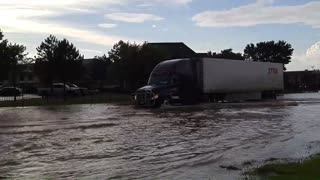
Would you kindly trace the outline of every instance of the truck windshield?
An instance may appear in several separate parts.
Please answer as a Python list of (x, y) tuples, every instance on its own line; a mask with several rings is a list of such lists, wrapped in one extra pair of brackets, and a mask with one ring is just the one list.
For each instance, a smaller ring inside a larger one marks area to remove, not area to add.
[(150, 85), (168, 85), (172, 83), (172, 78), (169, 72), (165, 71), (161, 71), (163, 72), (156, 72), (152, 73), (148, 83)]

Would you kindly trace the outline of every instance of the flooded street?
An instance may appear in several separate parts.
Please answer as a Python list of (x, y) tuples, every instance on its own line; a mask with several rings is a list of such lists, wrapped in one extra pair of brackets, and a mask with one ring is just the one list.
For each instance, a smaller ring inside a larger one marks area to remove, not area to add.
[(320, 94), (293, 94), (282, 97), (283, 101), (297, 101), (299, 106), (280, 106), (248, 108), (244, 105), (236, 108), (186, 107), (165, 108), (158, 110), (136, 109), (130, 106), (102, 105), (83, 105), (48, 107), (0, 108), (0, 179), (5, 178), (42, 179), (46, 178), (89, 179), (237, 179), (241, 177), (242, 171), (232, 171), (222, 167), (233, 166), (244, 170), (249, 163), (253, 166), (271, 159), (302, 158), (320, 151)]

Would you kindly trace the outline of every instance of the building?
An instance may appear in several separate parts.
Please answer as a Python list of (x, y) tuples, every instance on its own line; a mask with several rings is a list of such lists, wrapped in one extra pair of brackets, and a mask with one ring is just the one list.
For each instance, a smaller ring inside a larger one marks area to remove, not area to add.
[(188, 58), (197, 56), (197, 53), (194, 51), (189, 47), (182, 42), (164, 42), (162, 43), (149, 43), (151, 46), (159, 49), (168, 54), (170, 60), (171, 59)]
[(18, 85), (34, 84), (39, 82), (33, 71), (34, 65), (35, 64), (20, 64), (16, 67), (17, 69), (15, 74), (12, 72), (8, 74), (8, 79), (2, 82), (5, 84), (12, 85), (15, 83)]
[(285, 72), (284, 75), (284, 83), (285, 91), (288, 92), (296, 92), (315, 91), (319, 91), (320, 89), (320, 72), (319, 70), (313, 71), (309, 71), (305, 70), (307, 71), (293, 71)]
[(35, 64), (20, 64), (16, 66), (16, 70), (17, 71), (8, 73), (6, 80), (2, 81), (0, 84), (3, 84), (7, 86), (16, 86), (22, 88), (24, 91), (24, 93), (34, 93), (37, 91), (36, 88), (38, 85), (39, 81), (33, 71), (34, 65)]

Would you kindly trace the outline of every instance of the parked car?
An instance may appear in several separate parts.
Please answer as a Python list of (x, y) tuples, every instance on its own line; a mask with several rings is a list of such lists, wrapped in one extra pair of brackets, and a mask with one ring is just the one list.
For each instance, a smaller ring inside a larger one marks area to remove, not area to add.
[[(58, 96), (63, 96), (65, 92), (67, 94), (65, 95), (73, 96), (77, 96), (81, 95), (81, 92), (79, 88), (70, 87), (68, 84), (60, 83), (55, 83), (51, 86), (53, 87), (40, 88), (38, 88), (38, 94), (42, 96), (51, 96), (49, 95)], [(51, 91), (51, 88), (52, 88), (53, 91)]]
[(83, 94), (83, 96), (88, 94), (89, 93), (88, 88), (80, 87), (75, 84), (68, 84), (68, 86), (72, 87), (70, 88), (78, 89), (80, 92), (82, 96)]
[(14, 87), (4, 87), (0, 89), (0, 96), (18, 96), (22, 94), (22, 89)]

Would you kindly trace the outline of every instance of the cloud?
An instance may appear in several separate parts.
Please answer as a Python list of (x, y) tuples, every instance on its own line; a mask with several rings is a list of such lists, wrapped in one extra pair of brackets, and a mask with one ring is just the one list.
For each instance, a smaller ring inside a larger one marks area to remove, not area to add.
[(102, 55), (104, 53), (102, 51), (90, 49), (82, 49), (84, 48), (80, 49), (80, 51), (82, 51), (96, 54)]
[(306, 55), (308, 58), (312, 58), (317, 59), (320, 61), (320, 42), (318, 42), (316, 43), (309, 48), (306, 53)]
[(111, 45), (119, 40), (123, 39), (127, 39), (129, 38), (107, 35), (103, 34), (90, 30), (78, 29), (78, 28), (66, 26), (61, 24), (51, 23), (48, 20), (48, 23), (41, 23), (31, 17), (46, 15), (51, 15), (55, 13), (46, 10), (40, 11), (42, 10), (28, 10), (11, 14), (10, 11), (0, 11), (0, 23), (2, 30), (6, 33), (14, 32), (23, 33), (51, 34), (60, 35), (64, 37), (68, 37), (76, 39), (76, 40), (86, 42), (103, 45)]
[(304, 24), (310, 26), (314, 28), (320, 28), (320, 15), (319, 11), (320, 7), (320, 2), (318, 1), (310, 2), (302, 5), (286, 6), (272, 6), (273, 0), (259, 0), (254, 3), (222, 11), (208, 11), (200, 13), (195, 15), (192, 19), (198, 26), (203, 27), (244, 27), (253, 26), (261, 24)]
[(162, 31), (164, 32), (168, 32), (169, 30), (169, 28), (163, 28)]
[[(84, 30), (79, 29), (55, 24), (45, 24), (33, 22), (28, 20), (24, 21), (25, 20), (21, 20), (14, 22), (13, 26), (12, 24), (4, 28), (5, 32), (15, 32), (28, 33), (50, 34), (54, 33), (56, 35), (60, 35), (65, 37), (69, 37), (79, 41), (87, 42), (95, 44), (106, 45), (112, 45), (116, 42), (122, 39), (124, 39), (128, 40), (129, 38), (114, 36), (102, 34), (94, 31)], [(17, 22), (20, 26), (14, 26)], [(132, 40), (134, 41), (141, 42), (138, 40)]]
[[(6, 11), (11, 10), (11, 14), (25, 15), (26, 12), (27, 17), (33, 16), (37, 16), (38, 14), (34, 12), (44, 11), (51, 12), (45, 16), (51, 15), (50, 16), (54, 15), (56, 16), (65, 14), (76, 13), (90, 13), (94, 12), (94, 10), (99, 8), (103, 6), (120, 5), (127, 4), (127, 0), (116, 0), (118, 1), (110, 0), (55, 0), (51, 1), (41, 0), (10, 0), (8, 1), (0, 0), (0, 11)], [(31, 13), (35, 13), (34, 15)]]
[(159, 21), (164, 19), (164, 18), (152, 14), (138, 13), (112, 13), (110, 14), (106, 14), (105, 17), (111, 20), (124, 22), (131, 23), (142, 23), (148, 21)]
[[(192, 0), (169, 0), (171, 1), (165, 0), (153, 0), (153, 4), (154, 3), (165, 5), (166, 4), (171, 4), (182, 5), (186, 5), (192, 2)], [(149, 1), (145, 1), (145, 2), (149, 2)], [(151, 2), (152, 2), (152, 0), (150, 1)]]
[(291, 63), (286, 67), (290, 70), (303, 70), (307, 69), (312, 70), (312, 67), (316, 69), (320, 69), (320, 42), (318, 42), (314, 44), (309, 48), (307, 49), (305, 53), (301, 54), (294, 53)]
[[(16, 0), (4, 1), (0, 0), (0, 28), (6, 33), (12, 32), (25, 34), (29, 33), (42, 34), (53, 34), (85, 42), (102, 45), (112, 45), (116, 42), (122, 39), (141, 42), (136, 40), (125, 37), (116, 36), (99, 33), (93, 30), (85, 29), (81, 29), (72, 26), (59, 23), (45, 18), (58, 16), (71, 13), (92, 13), (91, 4), (95, 6), (102, 4), (107, 5), (116, 4), (120, 5), (128, 1), (126, 0), (120, 0), (116, 1), (110, 0), (57, 0), (53, 1), (35, 0), (30, 0), (26, 1), (22, 0)], [(108, 27), (115, 26), (110, 24), (104, 24), (100, 26)]]
[(154, 4), (150, 3), (141, 3), (143, 4), (138, 4), (137, 7), (144, 8), (146, 8), (154, 6)]
[(117, 27), (117, 24), (108, 23), (105, 23), (97, 25), (99, 26), (99, 27), (108, 29)]
[[(69, 20), (67, 15), (81, 15), (90, 13), (95, 16), (98, 16), (106, 12), (106, 10), (119, 9), (139, 4), (148, 4), (157, 6), (185, 5), (191, 2), (191, 0), (172, 0), (169, 2), (165, 0), (86, 0), (7, 0), (0, 0), (0, 27), (5, 33), (9, 33), (32, 34), (41, 37), (45, 35), (53, 34), (62, 37), (70, 38), (77, 41), (86, 42), (99, 45), (112, 45), (120, 39), (141, 42), (143, 41), (141, 40), (123, 36), (117, 36), (103, 33), (98, 30), (82, 28), (85, 27), (89, 27), (91, 26), (83, 25), (81, 21), (69, 23), (65, 21)], [(136, 15), (138, 16), (133, 18), (127, 17), (123, 17), (125, 21), (135, 22), (136, 23), (148, 21), (159, 21), (164, 18), (150, 14), (128, 14), (131, 15)], [(98, 25), (100, 28), (113, 28), (117, 26), (117, 24), (103, 23)], [(63, 17), (63, 23), (60, 21)], [(31, 37), (25, 36), (26, 39)]]
[(136, 1), (141, 4), (138, 4), (137, 7), (147, 8), (148, 7), (157, 6), (161, 5), (159, 6), (169, 6), (167, 5), (172, 6), (172, 5), (181, 6), (181, 5), (184, 6), (189, 4), (193, 1), (191, 0), (169, 0), (171, 1), (165, 0), (136, 0)]
[[(176, 0), (172, 1), (175, 2), (177, 4), (181, 4), (185, 5), (190, 3), (193, 1), (191, 0)], [(168, 0), (166, 0), (166, 1), (167, 1)]]

